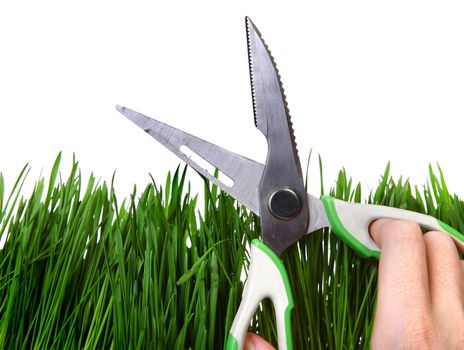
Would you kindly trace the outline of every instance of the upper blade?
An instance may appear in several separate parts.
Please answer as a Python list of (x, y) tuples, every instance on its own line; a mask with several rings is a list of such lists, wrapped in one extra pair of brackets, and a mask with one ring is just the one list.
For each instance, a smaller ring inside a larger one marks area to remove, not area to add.
[[(239, 202), (255, 213), (259, 215), (258, 194), (258, 189), (263, 170), (263, 165), (257, 162), (232, 152), (187, 133), (125, 107), (116, 106), (117, 110), (162, 144), (197, 171), (223, 190), (231, 195)], [(187, 151), (181, 146), (184, 146), (226, 175), (233, 180), (233, 185), (230, 187), (217, 178), (185, 153)]]
[(267, 157), (259, 187), (259, 205), (263, 242), (279, 255), (307, 232), (310, 217), (307, 195), (305, 189), (292, 126), (279, 75), (274, 61), (259, 32), (247, 16), (246, 21), (247, 41), (254, 114), (257, 128), (265, 135), (268, 145)]
[(273, 57), (261, 34), (249, 17), (246, 17), (246, 23), (248, 54), (252, 97), (255, 126), (267, 137), (270, 130), (274, 132), (280, 132), (279, 139), (286, 139), (290, 142), (299, 173), (302, 177), (302, 172), (295, 139), (293, 127), (279, 73)]

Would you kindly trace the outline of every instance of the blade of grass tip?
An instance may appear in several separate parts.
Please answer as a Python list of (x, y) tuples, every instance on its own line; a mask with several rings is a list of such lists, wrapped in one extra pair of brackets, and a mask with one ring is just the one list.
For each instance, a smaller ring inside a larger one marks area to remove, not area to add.
[(114, 170), (112, 175), (109, 190), (110, 188), (110, 193), (112, 193), (114, 188), (115, 182), (116, 170)]
[(158, 190), (158, 186), (157, 188), (156, 182), (153, 177), (151, 173), (149, 173), (149, 175), (150, 177), (155, 190), (155, 194), (156, 193), (160, 192)]
[(358, 183), (354, 192), (354, 202), (357, 203), (361, 203), (361, 183), (358, 182)]
[(16, 199), (13, 201), (16, 201), (17, 197), (18, 196), (23, 184), (26, 177), (30, 170), (30, 168), (28, 168), (28, 163), (26, 163), (26, 164), (22, 169), (15, 182), (6, 202), (5, 207), (5, 209), (9, 207), (10, 204), (9, 204), (12, 199), (15, 195), (16, 192)]
[(172, 180), (171, 185), (170, 202), (166, 204), (168, 208), (167, 215), (168, 220), (169, 220), (174, 217), (174, 215), (179, 208), (178, 207), (181, 189), (181, 185), (179, 179), (179, 177), (180, 163), (177, 167)]
[(62, 154), (63, 153), (59, 152), (56, 158), (53, 166), (52, 169), (49, 180), (49, 184), (45, 202), (44, 205), (47, 209), (52, 196), (52, 192), (55, 184), (56, 178), (58, 173), (61, 160), (61, 156)]
[(312, 148), (311, 148), (307, 159), (306, 168), (305, 178), (304, 185), (306, 191), (308, 191), (308, 182), (309, 166), (312, 152)]
[[(187, 164), (185, 164), (182, 170), (181, 178), (180, 179), (179, 184), (179, 188), (182, 189), (183, 189), (185, 181), (187, 171), (189, 167)], [(178, 166), (180, 169), (180, 164)]]
[(434, 195), (435, 201), (435, 203), (439, 203), (440, 196), (440, 192), (439, 187), (438, 180), (435, 174), (431, 165), (430, 163), (429, 165), (429, 178), (432, 189)]
[[(2, 237), (6, 227), (12, 215), (26, 178), (30, 170), (27, 163), (23, 168), (18, 177), (9, 195), (4, 207), (5, 211), (9, 208), (8, 212), (4, 220), (3, 219), (3, 224), (0, 228), (0, 237)], [(13, 201), (10, 205), (11, 199)]]
[(442, 188), (441, 195), (441, 201), (444, 202), (449, 203), (449, 205), (452, 201), (452, 199), (448, 190), (445, 180), (442, 170), (440, 166), (437, 161), (437, 165), (439, 172), (440, 176), (441, 190)]
[(342, 199), (344, 198), (344, 192), (346, 180), (346, 175), (344, 167), (341, 171), (340, 169), (338, 176), (336, 186), (336, 197)]
[(165, 210), (166, 215), (168, 211), (168, 206), (170, 199), (169, 197), (171, 192), (171, 173), (169, 170), (165, 184), (165, 199), (164, 197), (165, 204), (164, 202)]
[(387, 164), (386, 168), (382, 177), (379, 185), (374, 195), (374, 203), (382, 203), (385, 194), (385, 190), (387, 186), (389, 177), (390, 167), (390, 160)]
[(319, 163), (319, 167), (320, 185), (320, 192), (321, 198), (324, 194), (324, 190), (323, 175), (323, 169), (322, 160), (320, 154), (318, 155)]

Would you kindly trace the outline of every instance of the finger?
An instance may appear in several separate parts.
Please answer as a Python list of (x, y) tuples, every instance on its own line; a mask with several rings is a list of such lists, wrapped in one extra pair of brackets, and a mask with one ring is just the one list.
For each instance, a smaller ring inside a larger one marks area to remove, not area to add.
[(245, 339), (244, 350), (275, 350), (275, 348), (261, 337), (253, 333), (248, 332)]
[[(421, 331), (421, 328), (428, 327), (431, 317), (430, 299), (425, 246), (419, 225), (413, 222), (401, 220), (381, 219), (373, 222), (369, 228), (371, 236), (381, 249), (378, 276), (378, 290), (376, 314), (373, 338), (379, 332), (393, 340), (398, 337), (398, 329), (405, 329), (412, 323), (418, 328), (414, 331)], [(417, 323), (410, 322), (417, 319)]]
[[(375, 221), (370, 227), (370, 233), (373, 239), (379, 246), (381, 253), (379, 264), (379, 302), (384, 301), (390, 310), (392, 301), (399, 307), (403, 306), (423, 309), (430, 303), (429, 286), (427, 268), (426, 252), (421, 230), (418, 224), (410, 221), (386, 219), (381, 219)], [(405, 309), (397, 309), (400, 311)]]
[(462, 271), (462, 266), (455, 243), (449, 235), (443, 232), (437, 231), (432, 231), (424, 234), (424, 239), (426, 251), (430, 292), (433, 308), (442, 314), (455, 314), (459, 306), (462, 308), (463, 304), (464, 288), (464, 283)]

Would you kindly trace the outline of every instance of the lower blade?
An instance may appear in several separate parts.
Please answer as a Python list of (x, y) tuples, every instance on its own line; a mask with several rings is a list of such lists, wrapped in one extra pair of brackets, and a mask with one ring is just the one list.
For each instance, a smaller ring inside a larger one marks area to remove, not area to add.
[(310, 219), (307, 231), (307, 234), (311, 233), (320, 229), (328, 227), (332, 227), (331, 226), (324, 208), (324, 206), (321, 200), (310, 194), (308, 194), (309, 211), (310, 215)]

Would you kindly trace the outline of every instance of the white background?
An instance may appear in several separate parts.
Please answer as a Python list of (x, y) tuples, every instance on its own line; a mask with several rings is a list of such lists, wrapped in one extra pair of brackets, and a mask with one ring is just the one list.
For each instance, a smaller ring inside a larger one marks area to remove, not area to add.
[[(392, 175), (409, 177), (414, 184), (423, 185), (427, 177), (428, 164), (438, 162), (444, 171), (450, 190), (464, 196), (462, 148), (462, 120), (464, 113), (464, 6), (463, 2), (395, 1), (384, 2), (360, 1), (326, 1), (304, 5), (267, 1), (232, 2), (226, 5), (211, 1), (179, 1), (162, 4), (146, 1), (79, 1), (72, 4), (61, 1), (9, 1), (0, 4), (0, 169), (7, 181), (7, 192), (25, 162), (30, 162), (29, 190), (41, 172), (47, 176), (58, 152), (63, 151), (62, 176), (67, 176), (74, 151), (85, 178), (92, 172), (103, 181), (111, 181), (112, 172), (116, 170), (116, 188), (120, 196), (127, 196), (135, 183), (140, 188), (150, 182), (149, 172), (160, 182), (181, 161), (114, 110), (114, 104), (124, 105), (263, 163), (266, 152), (266, 142), (253, 123), (246, 50), (244, 15), (250, 16), (262, 33), (275, 58), (281, 74), (293, 122), (301, 160), (304, 165), (310, 149), (323, 158), (326, 186), (332, 185), (342, 166), (367, 190), (376, 186), (388, 160), (392, 161)], [(317, 164), (314, 157), (311, 168), (310, 192), (319, 193)], [(201, 190), (197, 175), (191, 171), (195, 191)]]

